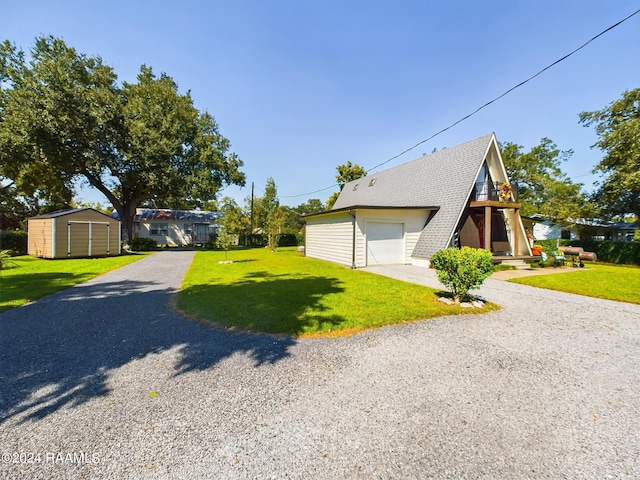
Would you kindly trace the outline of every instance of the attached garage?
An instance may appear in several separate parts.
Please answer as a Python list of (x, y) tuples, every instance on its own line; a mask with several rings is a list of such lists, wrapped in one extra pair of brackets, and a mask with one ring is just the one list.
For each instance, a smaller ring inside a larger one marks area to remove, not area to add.
[(407, 264), (412, 262), (411, 255), (417, 243), (425, 224), (433, 213), (434, 207), (384, 208), (350, 208), (306, 215), (305, 248), (305, 256), (330, 261), (354, 268), (360, 268), (373, 265), (398, 264)]
[(54, 212), (30, 218), (28, 222), (28, 254), (49, 259), (116, 256), (121, 253), (120, 244), (121, 231), (120, 221), (90, 208), (80, 208)]

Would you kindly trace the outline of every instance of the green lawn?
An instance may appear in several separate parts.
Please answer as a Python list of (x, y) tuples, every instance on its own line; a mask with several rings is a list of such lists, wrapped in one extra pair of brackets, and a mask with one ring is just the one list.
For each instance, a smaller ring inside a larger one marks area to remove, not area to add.
[(511, 282), (604, 299), (640, 304), (640, 267), (603, 264), (588, 264), (583, 270), (563, 273), (527, 277), (509, 280)]
[[(274, 253), (266, 249), (237, 250), (229, 252), (229, 260), (233, 260), (233, 264), (219, 264), (225, 257), (223, 252), (199, 250), (185, 278), (177, 302), (178, 308), (189, 315), (227, 327), (278, 334), (288, 334), (301, 336), (346, 335), (370, 328), (445, 315), (471, 312), (456, 306), (447, 306), (437, 302), (436, 290), (313, 259), (304, 257), (292, 247)], [(481, 310), (473, 309), (474, 314), (497, 307), (488, 306)]]
[(46, 260), (28, 256), (19, 256), (11, 259), (13, 265), (6, 269), (0, 270), (0, 312), (28, 303), (42, 297), (88, 280), (106, 272), (131, 263), (145, 257), (145, 253), (104, 258), (82, 259)]

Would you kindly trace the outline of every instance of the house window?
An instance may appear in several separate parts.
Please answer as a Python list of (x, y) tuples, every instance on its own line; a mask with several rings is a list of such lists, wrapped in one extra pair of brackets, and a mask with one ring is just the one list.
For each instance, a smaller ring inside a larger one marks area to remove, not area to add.
[(491, 185), (491, 179), (488, 168), (486, 163), (484, 163), (481, 168), (476, 181), (475, 190), (475, 200), (482, 201), (487, 200), (496, 199), (498, 198), (492, 198)]
[(192, 234), (193, 226), (192, 224), (184, 224), (184, 234), (186, 235), (190, 235)]
[(162, 235), (167, 236), (168, 234), (168, 225), (165, 223), (151, 223), (150, 226), (150, 231), (151, 235)]

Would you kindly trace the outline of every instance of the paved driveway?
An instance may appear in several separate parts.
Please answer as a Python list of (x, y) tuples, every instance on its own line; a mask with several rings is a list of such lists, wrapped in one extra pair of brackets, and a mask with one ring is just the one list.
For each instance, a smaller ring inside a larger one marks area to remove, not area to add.
[[(0, 314), (0, 478), (607, 478), (636, 478), (640, 476), (640, 443), (638, 432), (640, 413), (640, 307), (567, 295), (489, 280), (480, 294), (504, 306), (497, 312), (443, 318), (376, 330), (344, 339), (301, 340), (234, 333), (205, 327), (172, 313), (165, 305), (193, 258), (190, 252), (162, 252), (136, 263), (30, 305)], [(406, 268), (398, 272), (391, 268), (379, 273), (425, 283), (434, 282), (427, 270)]]

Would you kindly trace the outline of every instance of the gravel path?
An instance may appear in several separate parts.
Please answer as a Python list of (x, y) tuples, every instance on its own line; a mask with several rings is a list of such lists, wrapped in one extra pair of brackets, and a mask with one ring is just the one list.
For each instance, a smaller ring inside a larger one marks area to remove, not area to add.
[[(0, 315), (0, 478), (106, 478), (132, 479), (269, 478), (320, 479), (357, 478), (640, 478), (640, 347), (640, 306), (583, 298), (488, 279), (480, 294), (504, 307), (488, 314), (447, 317), (377, 330), (343, 339), (302, 340), (236, 333), (207, 328), (172, 313), (165, 304), (191, 262), (191, 252), (162, 252), (76, 287)], [(431, 285), (436, 280), (427, 269), (388, 268), (379, 273)]]

